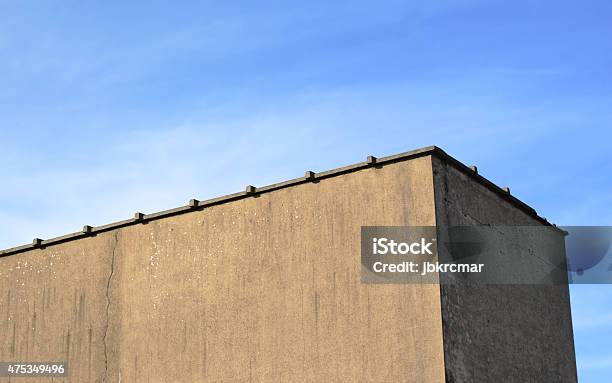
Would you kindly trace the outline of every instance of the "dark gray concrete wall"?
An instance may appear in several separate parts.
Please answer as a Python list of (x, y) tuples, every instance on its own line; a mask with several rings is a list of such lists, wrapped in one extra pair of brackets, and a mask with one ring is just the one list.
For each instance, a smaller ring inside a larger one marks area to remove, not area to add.
[[(469, 382), (577, 382), (568, 285), (479, 285), (459, 283), (440, 285), (441, 292), (446, 381), (450, 383)], [(541, 222), (512, 204), (508, 200), (449, 163), (434, 157), (433, 163), (436, 206), (436, 221), (440, 231), (450, 226), (467, 226), (488, 224), (507, 225), (542, 226)], [(517, 252), (512, 250), (516, 243), (500, 243), (501, 252), (498, 258), (487, 262), (505, 262)], [(526, 258), (520, 260), (525, 272), (538, 268), (538, 264)], [(539, 246), (536, 242), (522, 246)], [(563, 240), (561, 233), (557, 233), (559, 241)], [(439, 251), (444, 252), (444, 248), (440, 246)]]

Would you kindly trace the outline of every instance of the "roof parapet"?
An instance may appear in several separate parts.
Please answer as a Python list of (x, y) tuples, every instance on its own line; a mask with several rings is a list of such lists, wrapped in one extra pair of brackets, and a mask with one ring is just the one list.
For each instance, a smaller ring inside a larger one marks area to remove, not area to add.
[(435, 156), (459, 169), (480, 183), (537, 220), (542, 224), (553, 227), (561, 232), (565, 232), (553, 225), (544, 218), (540, 217), (534, 209), (510, 194), (509, 188), (503, 189), (493, 183), (479, 174), (476, 166), (468, 167), (448, 154), (438, 147), (433, 146), (423, 148), (385, 157), (378, 158), (371, 155), (367, 157), (365, 162), (358, 163), (318, 173), (306, 171), (303, 177), (293, 179), (257, 188), (251, 185), (246, 186), (245, 191), (231, 194), (202, 201), (191, 199), (186, 206), (179, 207), (149, 214), (138, 212), (134, 214), (134, 218), (115, 222), (95, 227), (85, 225), (81, 231), (45, 240), (36, 237), (32, 243), (11, 248), (0, 251), (0, 257), (16, 254), (36, 248), (40, 248), (62, 243), (141, 223), (173, 216), (193, 211), (197, 208), (204, 208), (222, 204), (265, 193), (297, 185), (341, 175), (357, 171), (404, 161), (428, 155)]

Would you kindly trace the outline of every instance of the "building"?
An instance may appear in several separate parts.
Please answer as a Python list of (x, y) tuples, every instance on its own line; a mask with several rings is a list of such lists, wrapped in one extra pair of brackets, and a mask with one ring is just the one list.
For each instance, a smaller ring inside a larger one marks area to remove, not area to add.
[(365, 162), (321, 173), (306, 172), (304, 177), (264, 187), (247, 187), (245, 191), (207, 201), (191, 200), (188, 205), (99, 227), (84, 227), (83, 231), (0, 252), (0, 361), (68, 361), (70, 382), (453, 382), (576, 382), (576, 372), (568, 285), (367, 284), (360, 282), (360, 227), (365, 226), (430, 226), (491, 224), (553, 227), (525, 204), (434, 146), (384, 158), (369, 157)]

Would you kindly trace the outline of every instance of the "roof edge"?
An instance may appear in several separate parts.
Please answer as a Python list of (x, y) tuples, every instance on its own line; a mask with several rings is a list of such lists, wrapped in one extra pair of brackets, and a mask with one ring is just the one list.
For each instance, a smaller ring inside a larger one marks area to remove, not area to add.
[(32, 243), (6, 249), (0, 251), (0, 257), (12, 255), (39, 248), (44, 248), (62, 243), (92, 236), (117, 229), (195, 211), (199, 211), (209, 207), (226, 203), (298, 185), (317, 181), (369, 168), (387, 165), (429, 155), (435, 156), (452, 165), (535, 219), (544, 225), (556, 227), (544, 218), (539, 216), (535, 210), (509, 193), (448, 154), (436, 145), (379, 158), (369, 155), (366, 161), (317, 173), (309, 171), (306, 172), (304, 177), (297, 178), (261, 187), (246, 186), (245, 191), (201, 201), (191, 199), (187, 205), (149, 214), (136, 213), (134, 218), (115, 222), (95, 227), (85, 226), (82, 231), (44, 240), (35, 237)]

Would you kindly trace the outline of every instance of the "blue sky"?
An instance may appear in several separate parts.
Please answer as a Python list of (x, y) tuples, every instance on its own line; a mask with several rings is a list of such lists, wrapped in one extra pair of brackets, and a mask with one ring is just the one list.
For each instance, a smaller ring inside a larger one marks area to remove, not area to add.
[[(69, 2), (0, 2), (0, 246), (4, 248), (77, 230), (84, 224), (96, 225), (130, 217), (134, 211), (152, 212), (184, 204), (190, 198), (207, 198), (241, 190), (245, 184), (261, 185), (302, 175), (305, 169), (323, 170), (362, 160), (367, 154), (386, 155), (435, 144), (467, 164), (477, 164), (481, 173), (537, 209), (540, 214), (561, 225), (611, 225), (611, 207), (612, 48), (612, 3), (603, 1), (567, 2), (424, 1), (276, 2)], [(612, 287), (602, 286), (571, 286), (579, 374), (582, 382), (604, 382), (612, 373)]]

